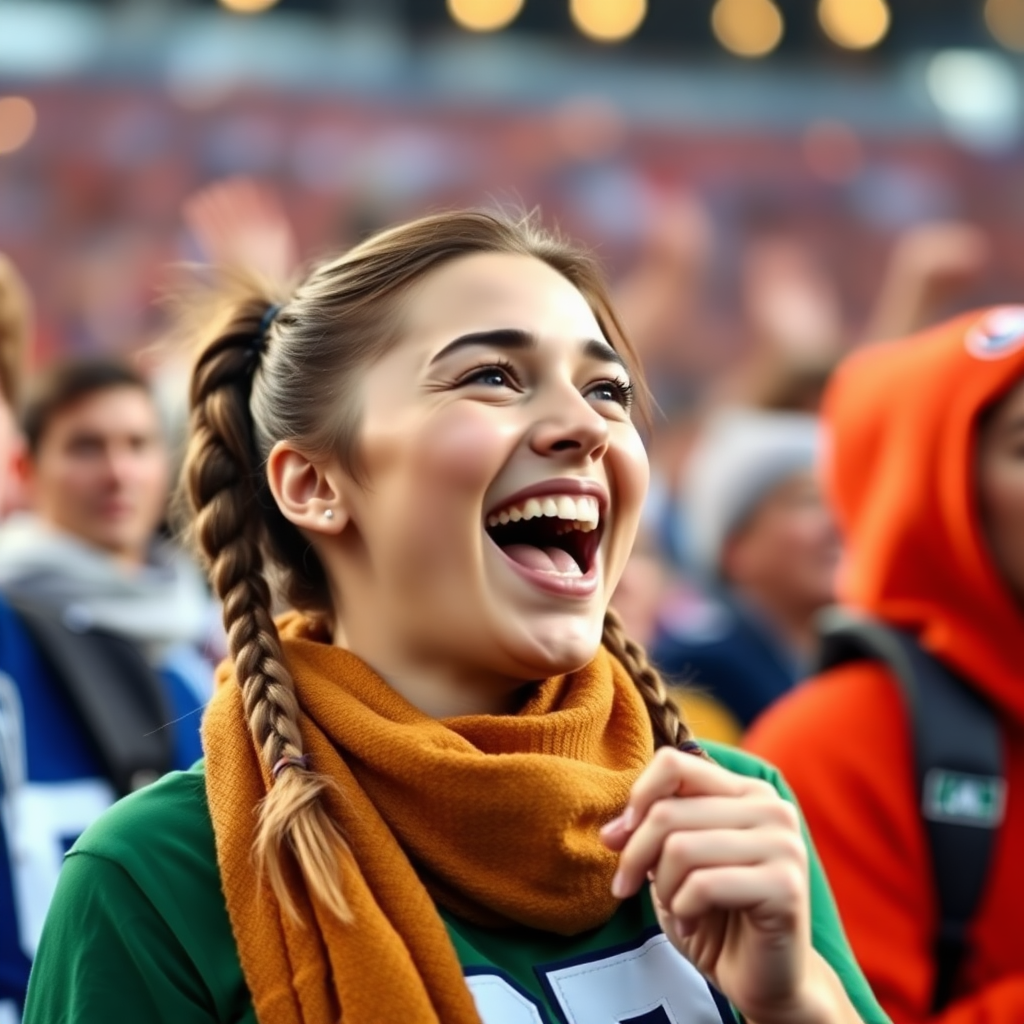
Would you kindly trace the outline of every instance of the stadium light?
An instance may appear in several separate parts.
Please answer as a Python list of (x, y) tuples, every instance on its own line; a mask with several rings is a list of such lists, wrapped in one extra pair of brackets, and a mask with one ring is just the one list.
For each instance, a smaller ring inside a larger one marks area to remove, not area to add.
[(472, 32), (491, 32), (501, 30), (513, 22), (524, 6), (524, 0), (447, 0), (447, 7), (450, 17), (461, 27)]
[(0, 155), (12, 153), (20, 149), (31, 139), (37, 125), (37, 114), (34, 105), (26, 98), (18, 96), (0, 97)]
[(634, 34), (639, 28), (647, 14), (647, 0), (570, 0), (570, 12), (573, 22), (581, 33), (598, 42), (613, 43), (622, 41)]
[(885, 0), (819, 0), (818, 9), (819, 22), (826, 35), (835, 43), (844, 48), (854, 50), (864, 50), (872, 48), (882, 41), (890, 28), (891, 14)]
[(712, 11), (711, 19), (714, 35), (724, 48), (735, 55), (747, 58), (760, 58), (772, 52), (781, 41), (784, 31), (784, 22), (780, 11), (771, 0), (718, 0)]
[(998, 43), (1007, 48), (1016, 51), (1024, 51), (1024, 0), (987, 0), (984, 9), (984, 17), (989, 30)]
[(253, 14), (260, 13), (269, 9), (277, 4), (279, 0), (219, 0), (220, 4), (226, 9), (234, 13), (249, 14)]

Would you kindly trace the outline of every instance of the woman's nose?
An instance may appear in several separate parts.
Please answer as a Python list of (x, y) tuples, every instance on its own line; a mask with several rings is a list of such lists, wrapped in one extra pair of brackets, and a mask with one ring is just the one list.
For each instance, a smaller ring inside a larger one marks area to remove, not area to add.
[(561, 392), (548, 398), (549, 407), (541, 420), (536, 424), (530, 440), (532, 448), (539, 454), (547, 457), (570, 453), (577, 458), (595, 460), (602, 456), (608, 445), (608, 421), (574, 387), (571, 394)]

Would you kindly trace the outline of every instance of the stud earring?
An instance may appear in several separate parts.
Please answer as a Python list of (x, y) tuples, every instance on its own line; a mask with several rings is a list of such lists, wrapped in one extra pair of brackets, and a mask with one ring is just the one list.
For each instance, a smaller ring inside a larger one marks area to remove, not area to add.
[(334, 519), (334, 512), (332, 508), (327, 508), (324, 512), (324, 517), (329, 520)]

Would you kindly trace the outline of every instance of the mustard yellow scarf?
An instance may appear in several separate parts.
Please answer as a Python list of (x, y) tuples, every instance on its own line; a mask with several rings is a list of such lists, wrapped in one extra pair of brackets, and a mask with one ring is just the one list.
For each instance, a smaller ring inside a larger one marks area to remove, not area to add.
[(249, 732), (239, 687), (226, 672), (203, 723), (207, 786), (223, 889), (246, 980), (261, 1024), (324, 1024), (344, 1014), (346, 1024), (480, 1024), (472, 999), (435, 903), (470, 922), (496, 927), (518, 924), (568, 936), (607, 922), (617, 905), (608, 890), (616, 859), (599, 841), (597, 829), (623, 809), (630, 787), (653, 753), (652, 729), (644, 704), (622, 666), (603, 649), (585, 669), (538, 684), (517, 714), (434, 720), (410, 705), (355, 655), (317, 639), (308, 620), (292, 615), (281, 622), (283, 646), (301, 705), (301, 732), (314, 769), (335, 779), (339, 792), (328, 797), (329, 812), (340, 824), (351, 848), (338, 866), (354, 921), (344, 925), (311, 898), (294, 863), (286, 866), (286, 879), (304, 923), (293, 922), (255, 872), (252, 855), (257, 805), (267, 792), (268, 776)]

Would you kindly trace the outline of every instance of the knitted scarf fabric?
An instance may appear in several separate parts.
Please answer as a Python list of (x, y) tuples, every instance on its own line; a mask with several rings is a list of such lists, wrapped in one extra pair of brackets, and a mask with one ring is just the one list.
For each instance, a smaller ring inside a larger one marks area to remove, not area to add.
[(603, 648), (587, 667), (538, 684), (516, 715), (432, 719), (409, 704), (358, 657), (316, 638), (307, 620), (291, 615), (280, 622), (285, 654), (300, 700), (302, 737), (314, 768), (338, 784), (327, 803), (351, 847), (338, 866), (354, 922), (340, 923), (312, 898), (293, 862), (284, 872), (302, 922), (293, 921), (255, 871), (252, 855), (257, 806), (271, 784), (246, 725), (240, 688), (226, 671), (203, 724), (207, 786), (223, 889), (245, 976), (260, 1024), (323, 1024), (344, 1018), (347, 1023), (479, 1024), (479, 1018), (436, 904), (473, 923), (500, 928), (516, 924), (570, 936), (606, 923), (618, 905), (608, 891), (617, 858), (599, 843), (598, 828), (622, 810), (631, 786), (654, 752), (647, 709), (623, 667)]

